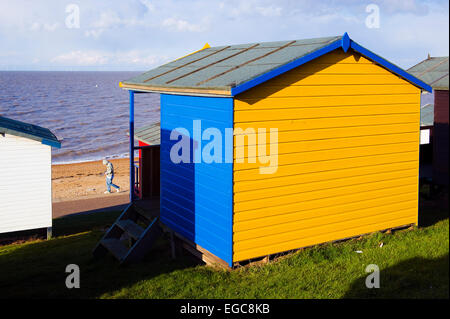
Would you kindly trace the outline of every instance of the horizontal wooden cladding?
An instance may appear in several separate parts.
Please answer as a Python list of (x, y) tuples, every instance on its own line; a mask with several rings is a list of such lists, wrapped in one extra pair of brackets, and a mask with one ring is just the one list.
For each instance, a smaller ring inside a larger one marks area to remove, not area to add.
[[(399, 134), (413, 132), (418, 132), (418, 122), (413, 123), (399, 124), (385, 125), (387, 124), (355, 127), (345, 127), (329, 128), (310, 130), (301, 130), (301, 129), (290, 131), (284, 131), (278, 132), (278, 140), (283, 143), (290, 142), (306, 141), (315, 140), (352, 137), (373, 136), (392, 134)], [(250, 145), (247, 139), (245, 142), (248, 145)], [(267, 128), (265, 132), (270, 132)], [(250, 136), (255, 134), (247, 134)], [(268, 142), (269, 138), (267, 138)]]
[(267, 92), (262, 93), (259, 91), (255, 91), (251, 90), (246, 93), (244, 99), (259, 98), (282, 97), (309, 96), (343, 96), (362, 95), (385, 94), (401, 94), (418, 93), (418, 89), (410, 84), (384, 85), (379, 85), (362, 84), (358, 85), (322, 85), (296, 86), (292, 85), (288, 86), (282, 85), (271, 85)]
[(256, 199), (251, 201), (247, 201), (235, 202), (234, 209), (235, 214), (245, 211), (272, 207), (272, 209), (277, 210), (281, 203), (285, 205), (293, 203), (330, 197), (336, 197), (344, 195), (360, 193), (368, 191), (382, 189), (403, 185), (415, 185), (417, 188), (417, 183), (418, 177), (414, 175), (405, 177), (388, 180), (381, 180), (368, 183), (322, 189), (315, 189), (308, 184), (303, 185), (299, 185), (298, 193), (281, 195), (274, 197)]
[(368, 207), (363, 203), (359, 203), (359, 207), (351, 211), (337, 212), (333, 209), (322, 211), (322, 215), (314, 215), (307, 218), (303, 218), (298, 213), (298, 220), (293, 220), (289, 222), (285, 223), (276, 222), (276, 224), (264, 226), (243, 231), (236, 231), (234, 238), (237, 244), (234, 249), (245, 249), (251, 247), (259, 246), (262, 240), (269, 236), (275, 236), (292, 232), (296, 233), (300, 236), (308, 233), (308, 229), (324, 225), (328, 225), (345, 221), (355, 220), (378, 215), (384, 212), (393, 212), (417, 208), (417, 201), (409, 194), (410, 200), (391, 203), (381, 203), (375, 207)]
[[(310, 162), (318, 162), (339, 159), (359, 157), (388, 154), (398, 152), (410, 152), (418, 150), (418, 143), (416, 140), (415, 142), (399, 143), (382, 145), (366, 146), (347, 148), (324, 150), (296, 153), (282, 154), (278, 155), (278, 163), (261, 164), (257, 161), (256, 163), (249, 163), (244, 158), (240, 164), (238, 160), (234, 164), (234, 171), (258, 169), (269, 165), (278, 167), (288, 165)], [(322, 163), (326, 167), (329, 165), (325, 163)], [(321, 163), (316, 163), (316, 165), (321, 165)], [(367, 162), (368, 165), (371, 162)]]
[(354, 127), (359, 127), (367, 125), (399, 124), (416, 123), (419, 125), (420, 117), (420, 112), (416, 113), (398, 114), (394, 114), (366, 116), (331, 117), (327, 118), (300, 119), (284, 120), (278, 120), (274, 119), (270, 121), (256, 121), (241, 123), (235, 125), (235, 133), (237, 128), (244, 130), (248, 129), (267, 128), (265, 129), (276, 128), (280, 131), (287, 131), (313, 129), (338, 128), (353, 126)]
[(262, 218), (309, 210), (328, 207), (330, 210), (334, 207), (341, 205), (345, 205), (358, 202), (384, 198), (390, 196), (399, 195), (409, 193), (417, 193), (418, 189), (417, 184), (399, 185), (389, 188), (376, 189), (363, 192), (350, 193), (346, 195), (333, 196), (324, 198), (318, 197), (320, 198), (304, 201), (299, 200), (293, 203), (280, 203), (274, 210), (274, 207), (267, 207), (236, 213), (234, 215), (234, 223), (236, 224), (240, 222), (255, 220)]
[[(390, 134), (370, 136), (364, 136), (348, 138), (327, 139), (323, 139), (294, 142), (288, 142), (278, 143), (277, 152), (272, 153), (272, 155), (279, 154), (297, 153), (315, 151), (337, 149), (343, 149), (355, 147), (360, 147), (382, 145), (397, 143), (419, 142), (419, 135), (417, 131), (416, 132), (395, 134)], [(248, 146), (244, 144), (243, 146), (236, 146), (234, 152), (234, 157), (237, 163), (238, 161), (244, 159), (248, 161), (252, 159), (257, 161), (258, 152), (255, 150), (255, 156), (249, 156), (248, 151)], [(269, 154), (270, 145), (266, 145), (266, 154)], [(268, 137), (266, 141), (270, 141)]]
[(304, 232), (299, 239), (296, 235), (289, 234), (281, 238), (276, 238), (277, 242), (271, 242), (272, 238), (264, 238), (264, 246), (248, 248), (239, 247), (236, 242), (234, 247), (233, 260), (238, 261), (256, 257), (308, 246), (335, 240), (351, 237), (384, 229), (416, 223), (417, 207), (403, 211), (399, 211), (386, 213), (363, 219), (359, 219), (336, 224), (326, 225), (312, 229), (308, 232)]
[(254, 169), (235, 171), (233, 179), (235, 183), (242, 181), (259, 181), (274, 177), (289, 176), (295, 174), (305, 174), (309, 173), (327, 171), (368, 166), (403, 162), (405, 161), (418, 160), (419, 151), (418, 146), (415, 151), (405, 152), (394, 152), (390, 154), (378, 154), (371, 156), (364, 156), (360, 157), (336, 159), (327, 161), (325, 166), (320, 162), (312, 162), (293, 164), (291, 165), (279, 166), (275, 174), (270, 175), (264, 174), (259, 174), (259, 167)]
[[(376, 74), (367, 73), (353, 74), (331, 74), (323, 72), (318, 74), (310, 73), (300, 70), (298, 74), (294, 78), (294, 76), (282, 78), (276, 78), (271, 85), (348, 85), (360, 85), (363, 83), (366, 85), (389, 85), (406, 84), (407, 82), (401, 78), (394, 76), (391, 74), (380, 73)], [(310, 75), (316, 75), (313, 77)]]
[(340, 63), (336, 64), (328, 62), (324, 62), (316, 61), (318, 62), (308, 63), (302, 66), (296, 70), (292, 70), (292, 72), (278, 78), (279, 81), (291, 78), (298, 78), (298, 74), (304, 73), (313, 75), (332, 74), (342, 75), (355, 74), (380, 74), (389, 75), (395, 77), (391, 72), (375, 64), (363, 63), (362, 64), (356, 63)]
[(348, 187), (353, 185), (357, 185), (382, 181), (387, 181), (407, 177), (411, 177), (417, 175), (417, 168), (414, 167), (409, 169), (384, 172), (379, 172), (375, 174), (369, 174), (349, 177), (342, 173), (341, 178), (312, 182), (300, 182), (296, 184), (287, 185), (262, 189), (237, 192), (234, 195), (234, 199), (235, 205), (243, 202), (266, 199), (274, 197), (280, 198), (292, 194), (298, 194), (298, 199), (302, 201), (302, 197), (300, 193), (321, 190), (331, 189), (341, 187)]
[[(374, 197), (371, 191), (367, 193), (356, 201), (345, 203), (339, 205), (315, 207), (310, 205), (306, 207), (299, 207), (298, 210), (279, 213), (272, 215), (249, 219), (238, 218), (234, 225), (235, 240), (241, 239), (254, 238), (266, 233), (266, 231), (273, 232), (271, 229), (279, 229), (279, 227), (291, 227), (286, 224), (297, 222), (303, 222), (309, 219), (321, 218), (338, 214), (352, 212), (357, 214), (359, 210), (372, 209), (388, 205), (416, 200), (417, 194), (417, 189), (412, 192), (402, 193), (398, 194), (394, 193), (381, 197)], [(237, 217), (246, 217), (244, 215)]]
[(382, 174), (388, 172), (409, 170), (418, 168), (417, 159), (404, 162), (383, 164), (379, 165), (366, 165), (361, 167), (329, 170), (316, 172), (311, 172), (300, 174), (294, 171), (292, 175), (276, 177), (276, 176), (258, 180), (236, 181), (234, 184), (234, 190), (235, 194), (239, 194), (241, 191), (244, 195), (249, 191), (256, 191), (260, 189), (269, 189), (302, 183), (326, 181), (330, 181), (341, 178), (344, 176), (349, 178), (358, 176)]
[(413, 103), (409, 104), (400, 104), (370, 105), (331, 107), (301, 108), (271, 109), (267, 108), (263, 110), (238, 110), (234, 112), (234, 121), (237, 126), (242, 122), (251, 122), (270, 121), (276, 118), (278, 120), (307, 119), (318, 118), (338, 117), (361, 116), (411, 113), (415, 114), (418, 112), (417, 105), (418, 104)]
[(391, 105), (404, 103), (409, 104), (414, 103), (418, 105), (420, 102), (420, 94), (397, 94), (381, 95), (375, 93), (371, 95), (364, 95), (360, 96), (356, 95), (348, 96), (334, 96), (296, 97), (282, 97), (262, 99), (247, 99), (243, 100), (240, 96), (235, 99), (234, 107), (234, 111), (249, 110), (280, 109), (291, 108), (322, 107), (349, 106), (372, 105)]

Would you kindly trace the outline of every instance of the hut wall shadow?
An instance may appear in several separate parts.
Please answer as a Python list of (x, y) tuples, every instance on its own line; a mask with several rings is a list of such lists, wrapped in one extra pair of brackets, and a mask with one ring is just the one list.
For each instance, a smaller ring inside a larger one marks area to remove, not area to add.
[[(164, 224), (191, 241), (195, 241), (196, 226), (195, 213), (195, 204), (196, 200), (195, 187), (195, 164), (192, 159), (194, 155), (192, 151), (196, 145), (194, 140), (188, 136), (190, 150), (189, 159), (189, 163), (180, 162), (175, 164), (170, 157), (170, 153), (172, 146), (180, 140), (170, 140), (171, 131), (166, 129), (161, 128), (161, 161), (160, 165), (161, 173), (160, 177), (161, 189), (161, 220)], [(183, 155), (179, 152), (178, 155)]]
[(380, 288), (367, 288), (365, 283), (368, 273), (362, 276), (353, 282), (350, 288), (342, 298), (449, 298), (449, 254), (443, 256), (435, 259), (429, 259), (417, 257), (401, 262), (394, 266), (380, 270)]

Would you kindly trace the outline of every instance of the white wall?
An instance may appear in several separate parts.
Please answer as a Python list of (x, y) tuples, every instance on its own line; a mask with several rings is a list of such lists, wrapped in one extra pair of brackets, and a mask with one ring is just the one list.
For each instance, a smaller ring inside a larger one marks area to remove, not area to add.
[(29, 139), (14, 136), (6, 134), (5, 136), (0, 134), (0, 233), (47, 227), (51, 227), (52, 223), (51, 166), (51, 147)]

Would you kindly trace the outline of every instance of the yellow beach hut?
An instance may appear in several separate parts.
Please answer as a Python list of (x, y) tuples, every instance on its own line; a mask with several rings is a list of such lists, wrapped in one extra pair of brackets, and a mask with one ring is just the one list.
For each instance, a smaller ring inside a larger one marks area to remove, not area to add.
[[(134, 92), (161, 92), (160, 219), (161, 224), (195, 245), (196, 249), (214, 256), (230, 267), (242, 261), (366, 233), (418, 223), (418, 185), (421, 90), (432, 90), (429, 86), (393, 64), (356, 43), (346, 34), (342, 36), (303, 40), (210, 47), (169, 63), (121, 83), (122, 88), (130, 91), (130, 132), (134, 121)], [(190, 141), (192, 152), (177, 162), (171, 156), (174, 146), (186, 137)], [(224, 136), (221, 151), (211, 146), (212, 139)], [(198, 160), (205, 153), (211, 157), (207, 160)], [(257, 144), (263, 140), (267, 142), (263, 147)], [(232, 129), (232, 139), (227, 129)]]

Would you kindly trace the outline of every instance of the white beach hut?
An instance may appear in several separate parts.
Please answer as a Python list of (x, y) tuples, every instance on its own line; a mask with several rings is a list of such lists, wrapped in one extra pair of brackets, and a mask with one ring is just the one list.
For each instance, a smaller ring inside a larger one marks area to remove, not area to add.
[(46, 128), (10, 119), (0, 116), (0, 234), (42, 228), (47, 228), (47, 236), (51, 237), (52, 217), (51, 165), (51, 147), (59, 148), (61, 144), (52, 132)]

